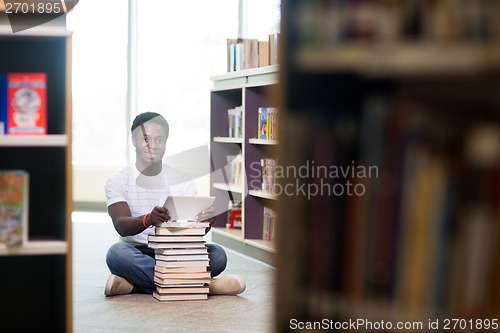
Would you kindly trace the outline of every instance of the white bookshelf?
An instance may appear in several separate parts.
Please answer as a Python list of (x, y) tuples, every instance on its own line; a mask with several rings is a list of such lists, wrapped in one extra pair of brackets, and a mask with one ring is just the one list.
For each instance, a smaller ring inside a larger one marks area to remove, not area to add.
[(213, 186), (213, 188), (225, 191), (235, 192), (236, 193), (240, 193), (240, 195), (244, 191), (242, 186), (235, 185), (222, 183), (214, 183)]
[(217, 136), (219, 137), (214, 137), (213, 140), (214, 142), (225, 143), (232, 143), (239, 144), (243, 143), (243, 138), (227, 137), (223, 137)]
[(278, 145), (278, 140), (274, 139), (264, 139), (250, 138), (249, 141), (250, 144), (259, 145)]
[(266, 199), (274, 200), (278, 200), (278, 196), (274, 194), (265, 191), (259, 190), (249, 190), (249, 195)]
[[(278, 104), (271, 93), (277, 89), (278, 77), (278, 66), (274, 65), (227, 73), (210, 77), (214, 85), (211, 91), (211, 134), (212, 142), (211, 157), (213, 165), (211, 180), (211, 195), (217, 196), (216, 203), (221, 210), (227, 209), (229, 201), (241, 202), (242, 216), (242, 229), (238, 230), (225, 228), (227, 220), (227, 213), (220, 214), (214, 225), (214, 241), (238, 251), (269, 263), (273, 262), (275, 253), (273, 242), (263, 240), (264, 219), (263, 212), (264, 207), (274, 207), (277, 203), (277, 198), (260, 190), (261, 186), (255, 166), (256, 162), (259, 166), (262, 158), (276, 158), (278, 140), (272, 140), (258, 139), (258, 108), (263, 107), (273, 107)], [(243, 166), (242, 171), (244, 184), (240, 187), (225, 183), (220, 171), (227, 167), (227, 156), (241, 153)], [(242, 138), (226, 138), (228, 131), (227, 110), (238, 107), (242, 107)], [(260, 183), (251, 182), (252, 180)]]

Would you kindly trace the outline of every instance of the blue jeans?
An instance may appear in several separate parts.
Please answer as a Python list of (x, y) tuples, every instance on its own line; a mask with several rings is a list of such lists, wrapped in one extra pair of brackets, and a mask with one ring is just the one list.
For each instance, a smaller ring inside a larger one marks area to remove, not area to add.
[[(144, 245), (138, 245), (120, 241), (112, 245), (109, 249), (106, 256), (106, 262), (112, 274), (123, 277), (143, 292), (148, 293), (152, 293), (155, 288), (154, 279), (154, 267), (155, 263), (154, 254), (154, 250)], [(205, 243), (209, 254), (210, 262), (209, 267), (212, 277), (219, 275), (226, 268), (227, 260), (226, 254), (223, 248), (217, 244)]]

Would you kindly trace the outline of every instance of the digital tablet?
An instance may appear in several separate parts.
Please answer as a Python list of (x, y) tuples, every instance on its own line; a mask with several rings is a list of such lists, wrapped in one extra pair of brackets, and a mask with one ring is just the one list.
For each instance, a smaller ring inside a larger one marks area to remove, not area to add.
[(163, 206), (168, 209), (172, 221), (194, 221), (196, 215), (205, 209), (211, 208), (215, 200), (215, 196), (168, 196)]

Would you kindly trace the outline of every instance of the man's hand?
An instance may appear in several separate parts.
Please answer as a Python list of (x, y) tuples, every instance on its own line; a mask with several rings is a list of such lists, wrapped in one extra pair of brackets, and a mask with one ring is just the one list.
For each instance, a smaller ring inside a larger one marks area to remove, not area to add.
[(212, 224), (215, 222), (216, 216), (215, 208), (214, 207), (210, 207), (210, 208), (204, 210), (195, 217), (195, 221), (200, 222), (210, 222), (210, 227), (206, 228), (205, 233), (209, 233), (208, 232), (211, 228)]
[(169, 220), (170, 219), (169, 210), (164, 207), (160, 206), (156, 206), (156, 208), (155, 206), (149, 215), (148, 215), (146, 223), (149, 225), (154, 225), (156, 226), (161, 224)]

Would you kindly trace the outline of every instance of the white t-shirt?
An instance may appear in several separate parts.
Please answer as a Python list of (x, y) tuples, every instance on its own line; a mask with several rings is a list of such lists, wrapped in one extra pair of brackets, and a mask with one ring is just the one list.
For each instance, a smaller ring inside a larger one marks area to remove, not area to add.
[[(162, 171), (157, 176), (146, 176), (140, 173), (133, 164), (115, 174), (108, 179), (105, 186), (106, 198), (107, 207), (118, 202), (126, 202), (129, 206), (132, 217), (140, 216), (150, 212), (156, 206), (162, 206), (169, 195), (197, 195), (197, 190), (196, 185), (188, 175), (163, 163)], [(147, 245), (147, 235), (155, 233), (153, 228), (147, 228), (143, 232), (133, 236), (119, 237), (124, 241), (139, 244)]]

